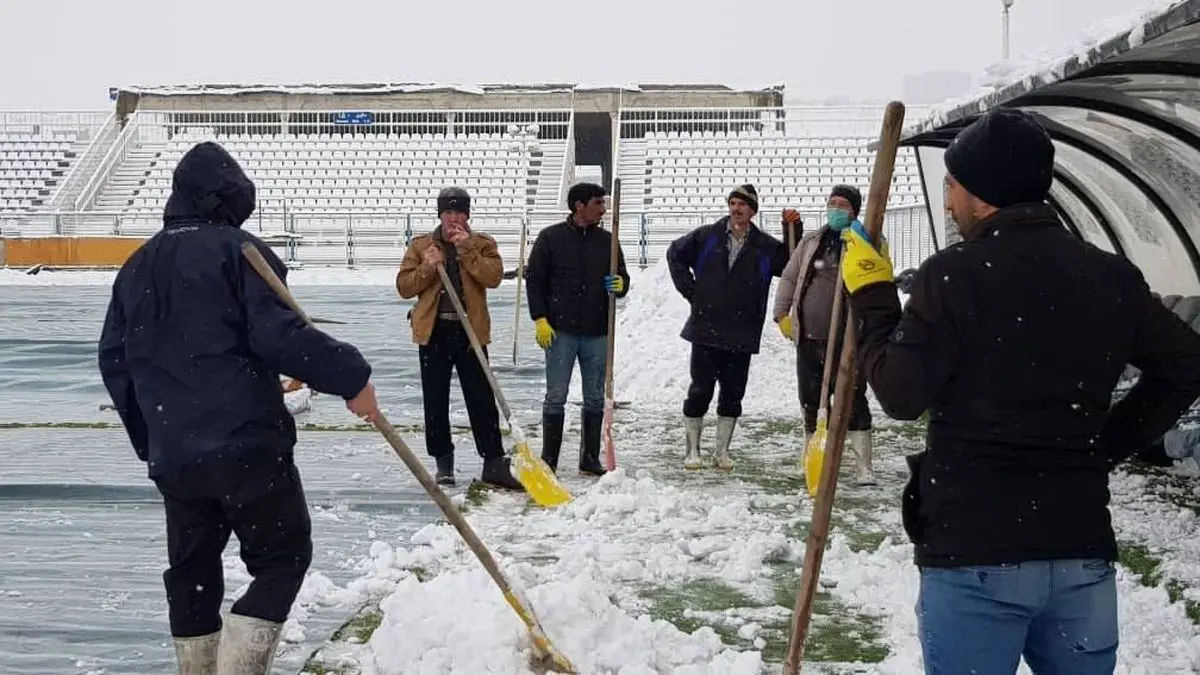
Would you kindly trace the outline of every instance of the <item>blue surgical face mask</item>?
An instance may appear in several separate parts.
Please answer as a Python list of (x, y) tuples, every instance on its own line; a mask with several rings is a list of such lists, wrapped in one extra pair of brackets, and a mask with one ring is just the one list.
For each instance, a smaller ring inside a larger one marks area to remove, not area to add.
[(831, 208), (827, 210), (826, 219), (827, 225), (835, 231), (839, 231), (843, 230), (851, 224), (852, 220), (850, 213), (843, 209)]

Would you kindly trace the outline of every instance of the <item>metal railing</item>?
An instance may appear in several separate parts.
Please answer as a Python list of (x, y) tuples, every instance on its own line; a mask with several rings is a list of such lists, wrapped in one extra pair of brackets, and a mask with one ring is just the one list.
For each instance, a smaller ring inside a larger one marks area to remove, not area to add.
[[(687, 134), (718, 137), (760, 136), (794, 138), (877, 138), (882, 121), (885, 103), (841, 105), (799, 105), (776, 107), (707, 108), (622, 108), (620, 115), (621, 138), (640, 138), (650, 134)], [(911, 119), (925, 117), (927, 107), (917, 106), (908, 108), (906, 116)]]
[(74, 131), (78, 132), (101, 127), (112, 114), (111, 111), (31, 111), (16, 110), (12, 111), (0, 111), (0, 134), (8, 132), (36, 134), (51, 131)]
[[(379, 265), (398, 265), (412, 237), (436, 228), (437, 218), (427, 212), (327, 212), (266, 210), (256, 212), (242, 227), (281, 248), (281, 256), (292, 263), (369, 267)], [(162, 228), (161, 216), (118, 213), (48, 213), (0, 214), (0, 236), (150, 236)], [(719, 211), (693, 211), (687, 212), (631, 212), (622, 214), (622, 244), (629, 263), (645, 266), (656, 263), (671, 241), (696, 227), (714, 222), (727, 214)], [(924, 206), (889, 209), (885, 216), (884, 232), (897, 270), (915, 267), (935, 251)], [(563, 214), (519, 211), (472, 211), (472, 226), (494, 237), (507, 266), (515, 267), (522, 222), (531, 222), (529, 237), (537, 237), (537, 223), (555, 223)], [(765, 213), (759, 226), (776, 237), (782, 236), (782, 225)], [(806, 230), (820, 226), (822, 213), (805, 213)]]
[(565, 209), (567, 204), (567, 196), (573, 180), (576, 154), (575, 145), (574, 111), (572, 110), (569, 122), (568, 121), (566, 144), (558, 194), (558, 206)]
[(102, 188), (128, 154), (133, 141), (138, 133), (140, 119), (138, 114), (134, 114), (128, 120), (125, 127), (117, 137), (73, 203), (74, 211), (79, 212), (86, 210), (96, 198)]
[(120, 132), (115, 112), (107, 118), (102, 126), (93, 135), (91, 140), (82, 154), (76, 158), (67, 174), (59, 184), (49, 203), (51, 209), (59, 209), (65, 206), (76, 208), (75, 199), (86, 185), (90, 178), (100, 165), (107, 153), (108, 149)]
[(335, 110), (273, 111), (155, 111), (153, 121), (143, 118), (143, 124), (165, 127), (169, 138), (179, 133), (221, 136), (310, 137), (321, 138), (331, 136), (367, 140), (378, 137), (454, 137), (474, 135), (500, 137), (515, 133), (514, 128), (523, 129), (536, 124), (538, 138), (545, 140), (564, 140), (572, 117), (570, 109), (517, 109), (505, 110), (429, 109), (347, 112)]

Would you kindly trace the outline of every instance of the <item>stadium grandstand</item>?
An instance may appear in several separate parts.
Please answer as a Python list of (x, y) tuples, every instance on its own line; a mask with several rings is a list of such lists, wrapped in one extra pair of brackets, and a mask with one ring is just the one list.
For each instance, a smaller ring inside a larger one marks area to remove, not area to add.
[[(435, 226), (435, 193), (446, 185), (462, 185), (474, 195), (473, 222), (497, 238), (505, 260), (516, 261), (521, 239), (564, 217), (566, 190), (579, 180), (622, 181), (621, 238), (629, 260), (644, 265), (657, 261), (672, 238), (725, 214), (724, 198), (733, 186), (753, 182), (761, 195), (760, 227), (780, 235), (779, 212), (787, 206), (800, 210), (811, 227), (819, 223), (830, 186), (843, 181), (866, 191), (884, 105), (785, 106), (782, 86), (744, 91), (718, 85), (641, 85), (606, 88), (564, 84), (463, 86), (366, 84), (358, 85), (216, 85), (112, 88), (113, 110), (101, 113), (0, 113), (0, 226), (4, 237), (146, 237), (158, 230), (175, 163), (196, 142), (215, 139), (231, 151), (258, 185), (258, 210), (246, 227), (266, 237), (292, 265), (397, 265), (411, 236)], [(933, 251), (933, 238), (914, 154), (906, 149), (898, 157), (885, 226), (898, 267), (912, 267)]]

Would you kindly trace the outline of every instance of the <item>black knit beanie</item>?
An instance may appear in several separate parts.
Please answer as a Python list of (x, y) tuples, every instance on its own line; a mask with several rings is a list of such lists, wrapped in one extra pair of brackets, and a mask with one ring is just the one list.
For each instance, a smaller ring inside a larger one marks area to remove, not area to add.
[(946, 169), (966, 190), (991, 206), (1002, 208), (1022, 203), (1043, 202), (1047, 197), (1051, 184), (1055, 149), (1046, 131), (1032, 115), (1018, 109), (998, 108), (990, 111), (960, 132), (944, 154)]
[(447, 187), (440, 191), (437, 198), (437, 203), (438, 215), (446, 211), (455, 211), (465, 213), (469, 215), (471, 198), (467, 191), (458, 187)]
[(834, 197), (844, 197), (850, 204), (856, 217), (861, 213), (862, 199), (861, 192), (856, 188), (852, 186), (844, 184), (840, 184), (833, 187), (830, 194), (830, 200)]
[(759, 204), (757, 189), (751, 184), (744, 184), (731, 191), (727, 198), (727, 202), (734, 198), (740, 199), (748, 203), (756, 214), (758, 212)]

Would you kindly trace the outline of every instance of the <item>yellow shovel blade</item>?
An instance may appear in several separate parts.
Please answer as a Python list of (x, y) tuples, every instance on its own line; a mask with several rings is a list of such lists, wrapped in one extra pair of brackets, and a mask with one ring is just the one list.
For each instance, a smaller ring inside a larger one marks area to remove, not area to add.
[(541, 458), (533, 454), (524, 438), (518, 438), (515, 444), (515, 450), (512, 462), (517, 479), (536, 503), (544, 507), (558, 506), (571, 501), (571, 495), (558, 481), (554, 473)]
[(825, 447), (827, 435), (827, 427), (825, 419), (820, 418), (817, 423), (817, 427), (807, 444), (805, 454), (805, 479), (810, 495), (815, 497), (818, 491), (823, 464)]
[(532, 612), (516, 594), (510, 591), (504, 594), (506, 600), (530, 630), (531, 637), (538, 655), (542, 657), (548, 657), (559, 672), (574, 674), (578, 672), (568, 658), (557, 649), (550, 641), (537, 619), (533, 616)]

